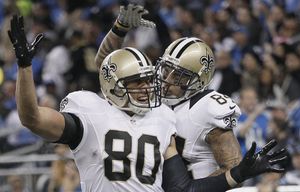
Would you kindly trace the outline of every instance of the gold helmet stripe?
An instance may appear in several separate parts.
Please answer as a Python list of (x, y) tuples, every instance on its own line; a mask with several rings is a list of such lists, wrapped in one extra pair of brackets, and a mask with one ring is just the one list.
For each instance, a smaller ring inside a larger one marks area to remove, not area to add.
[(175, 58), (179, 58), (184, 51), (192, 44), (196, 42), (203, 42), (200, 39), (192, 37), (193, 38), (185, 38), (184, 41), (183, 41), (180, 43), (178, 45), (174, 50), (175, 51), (171, 54), (170, 52), (170, 56)]
[[(138, 50), (143, 56), (145, 59), (147, 63), (147, 66), (150, 66), (150, 63), (148, 59), (143, 52), (142, 52)], [(151, 63), (151, 65), (152, 65), (152, 64)]]
[(175, 58), (179, 58), (186, 49), (191, 45), (197, 42), (202, 42), (199, 40), (194, 40), (196, 41), (192, 41), (183, 46), (182, 48), (178, 53)]
[(188, 39), (186, 37), (181, 39), (175, 44), (175, 45), (170, 52), (170, 55), (172, 55), (172, 54), (176, 48), (180, 43), (186, 39)]
[(150, 65), (148, 60), (139, 50), (128, 47), (127, 47), (124, 49), (130, 52), (135, 56), (138, 61), (138, 62), (141, 67), (145, 66), (149, 66)]

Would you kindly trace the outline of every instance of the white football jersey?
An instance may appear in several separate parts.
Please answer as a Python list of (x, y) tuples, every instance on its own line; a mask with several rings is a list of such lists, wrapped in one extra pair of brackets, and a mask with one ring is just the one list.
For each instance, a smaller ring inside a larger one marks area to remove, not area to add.
[(219, 168), (219, 167), (209, 146), (205, 140), (208, 133), (217, 127), (224, 129), (233, 129), (237, 125), (237, 120), (241, 113), (240, 108), (228, 97), (215, 91), (207, 90), (195, 96), (191, 99), (175, 107), (177, 136), (176, 141), (178, 151), (188, 162), (188, 168), (192, 173), (194, 179), (197, 179), (205, 177), (209, 175)]
[(72, 150), (80, 174), (82, 190), (88, 192), (101, 192), (126, 191), (130, 192), (139, 191), (164, 191), (161, 187), (162, 181), (163, 155), (170, 143), (171, 136), (176, 132), (175, 127), (175, 117), (172, 111), (167, 106), (163, 105), (150, 111), (144, 116), (135, 115), (131, 117), (124, 112), (112, 106), (105, 100), (101, 98), (95, 93), (87, 91), (78, 91), (69, 94), (61, 103), (61, 111), (74, 114), (79, 117), (83, 125), (84, 131), (82, 140), (76, 149)]

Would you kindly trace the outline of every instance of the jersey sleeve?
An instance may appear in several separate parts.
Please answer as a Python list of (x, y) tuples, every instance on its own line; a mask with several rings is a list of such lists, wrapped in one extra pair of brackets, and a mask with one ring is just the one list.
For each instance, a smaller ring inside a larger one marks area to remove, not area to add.
[(76, 113), (75, 114), (79, 112), (80, 110), (80, 103), (78, 99), (80, 99), (81, 98), (76, 95), (78, 94), (72, 93), (68, 94), (60, 103), (60, 112), (72, 113)]
[(79, 107), (70, 97), (66, 96), (62, 101), (61, 99), (60, 106), (60, 110), (58, 111), (63, 112), (69, 112), (71, 110), (72, 112), (72, 109), (75, 109)]
[(88, 91), (74, 91), (76, 92), (69, 93), (60, 103), (60, 112), (64, 112), (76, 114), (81, 114), (99, 112), (99, 109), (103, 108), (103, 100), (95, 93)]
[(207, 109), (207, 116), (208, 114), (210, 120), (209, 123), (210, 123), (212, 127), (216, 127), (224, 129), (232, 129), (236, 127), (237, 125), (237, 121), (240, 115), (241, 115), (241, 111), (238, 105), (230, 98), (229, 97), (219, 93), (215, 93), (210, 96)]
[(81, 141), (73, 151), (78, 151), (78, 150), (85, 142), (89, 133), (89, 122), (87, 118), (88, 114), (94, 112), (98, 109), (102, 107), (101, 100), (99, 100), (99, 96), (96, 94), (92, 92), (86, 91), (77, 91), (75, 92), (70, 93), (61, 101), (60, 106), (60, 112), (62, 112), (72, 114), (79, 118), (80, 121), (82, 125), (83, 133)]

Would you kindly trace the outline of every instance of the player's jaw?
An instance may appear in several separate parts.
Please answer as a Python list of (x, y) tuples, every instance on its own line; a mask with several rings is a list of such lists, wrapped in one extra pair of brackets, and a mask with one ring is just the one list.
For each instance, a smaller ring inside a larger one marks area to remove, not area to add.
[(184, 92), (184, 90), (180, 87), (182, 86), (177, 85), (173, 85), (166, 82), (162, 84), (162, 91), (161, 96), (162, 98), (173, 99), (177, 99), (183, 96)]
[(139, 103), (144, 104), (149, 104), (151, 99), (151, 96), (154, 94), (147, 92), (149, 91), (142, 91), (144, 92), (134, 93), (130, 93), (130, 94), (133, 99)]
[(132, 98), (132, 99), (141, 104), (145, 104), (149, 105), (153, 96), (153, 87), (151, 87), (152, 84), (148, 82), (137, 82), (139, 83), (135, 83), (128, 86), (127, 87), (129, 93)]

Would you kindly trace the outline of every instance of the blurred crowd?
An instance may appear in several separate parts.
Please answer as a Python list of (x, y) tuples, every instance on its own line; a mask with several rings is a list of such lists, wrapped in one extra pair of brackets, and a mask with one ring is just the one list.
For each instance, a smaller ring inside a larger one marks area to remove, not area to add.
[[(300, 0), (140, 0), (131, 1), (143, 5), (150, 13), (144, 17), (157, 23), (155, 29), (138, 28), (129, 32), (126, 37), (124, 46), (132, 46), (144, 51), (155, 64), (157, 59), (161, 56), (169, 43), (178, 38), (185, 36), (194, 36), (202, 39), (213, 49), (215, 56), (216, 71), (210, 88), (233, 98), (243, 110), (235, 133), (240, 143), (243, 154), (251, 145), (251, 141), (256, 141), (260, 147), (272, 138), (276, 138), (280, 146), (286, 146), (290, 154), (290, 160), (287, 164), (288, 170), (285, 175), (271, 174), (244, 184), (262, 186), (261, 190), (270, 191), (278, 185), (291, 184), (300, 184)], [(42, 140), (22, 127), (16, 110), (15, 91), (17, 66), (14, 51), (7, 35), (11, 16), (18, 13), (24, 16), (25, 22), (25, 30), (30, 43), (38, 33), (43, 33), (45, 36), (32, 63), (37, 93), (40, 105), (58, 109), (60, 100), (69, 92), (82, 89), (96, 92), (100, 92), (97, 69), (93, 59), (102, 40), (111, 27), (118, 14), (121, 1), (111, 0), (1, 0), (0, 6), (0, 154), (4, 154), (22, 147), (34, 144)], [(71, 163), (62, 162), (72, 168)], [(58, 162), (54, 167), (60, 167)]]

